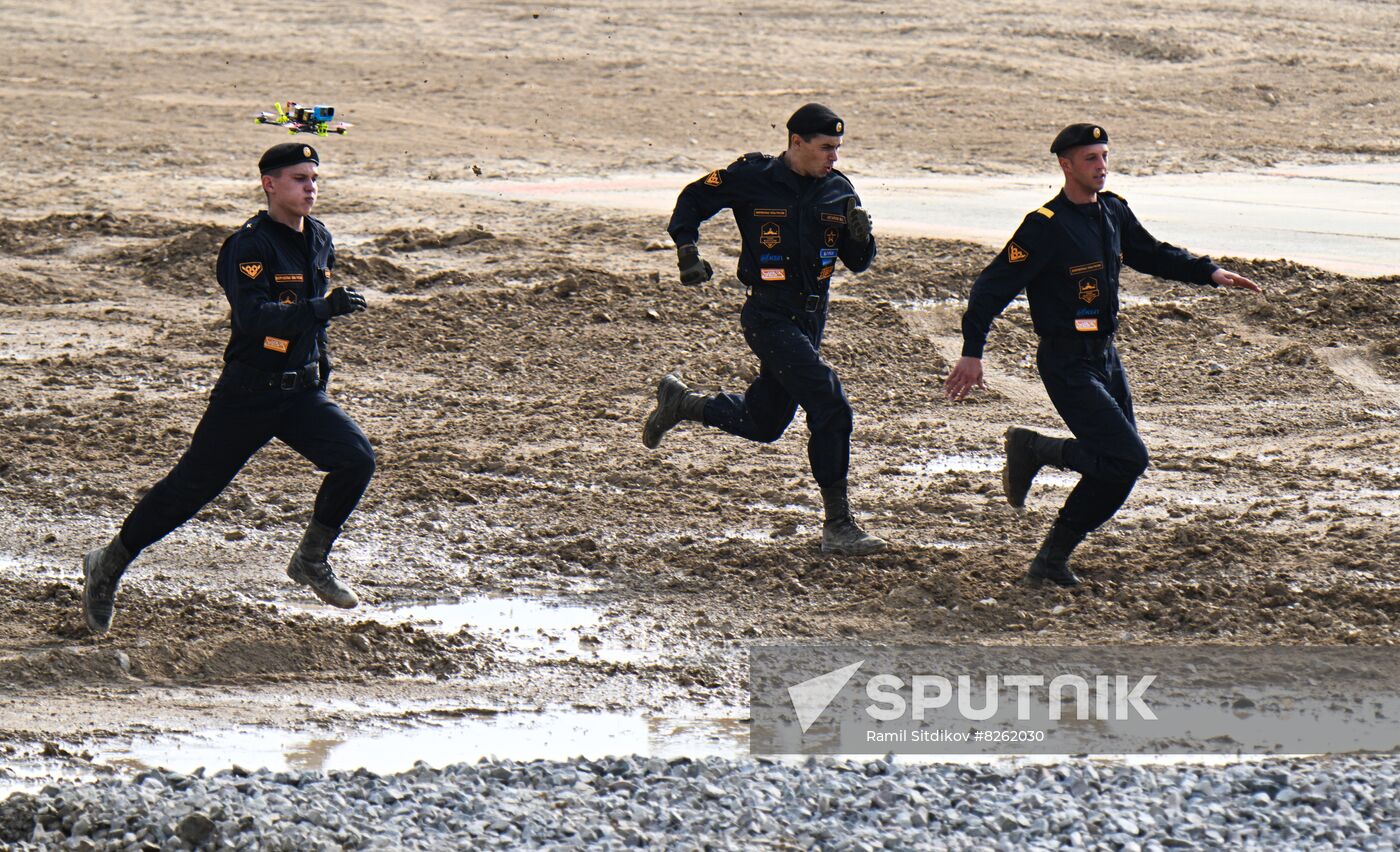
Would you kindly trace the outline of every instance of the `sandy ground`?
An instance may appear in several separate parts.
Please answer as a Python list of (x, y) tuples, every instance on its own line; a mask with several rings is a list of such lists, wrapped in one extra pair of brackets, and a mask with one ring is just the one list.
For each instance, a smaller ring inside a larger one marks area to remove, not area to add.
[[(897, 545), (874, 559), (830, 560), (817, 553), (818, 498), (806, 470), (802, 420), (771, 447), (682, 426), (654, 453), (638, 440), (656, 377), (674, 367), (705, 387), (739, 389), (756, 368), (736, 328), (742, 296), (730, 279), (687, 290), (674, 283), (674, 255), (644, 249), (664, 232), (658, 219), (454, 197), (443, 181), (721, 166), (738, 153), (780, 145), (776, 124), (805, 99), (825, 99), (848, 117), (851, 174), (1042, 169), (1049, 138), (1062, 123), (1091, 118), (1110, 127), (1120, 168), (1140, 172), (1392, 158), (1400, 65), (1390, 43), (1400, 9), (1378, 2), (1272, 4), (1176, 2), (1066, 16), (1064, 4), (839, 3), (815, 14), (784, 4), (464, 4), (449, 12), (425, 2), (219, 5), (202, 0), (173, 9), (106, 3), (7, 3), (0, 27), (0, 102), (8, 116), (0, 205), (0, 747), (14, 757), (79, 755), (94, 738), (241, 723), (352, 725), (335, 701), (423, 701), (511, 709), (562, 703), (598, 709), (744, 700), (743, 644), (792, 638), (1005, 643), (1394, 643), (1400, 635), (1400, 354), (1395, 279), (1353, 280), (1280, 261), (1241, 266), (1270, 289), (1265, 298), (1128, 278), (1122, 346), (1154, 465), (1119, 518), (1080, 550), (1085, 586), (1072, 592), (1030, 590), (1019, 576), (1073, 479), (1049, 476), (1019, 514), (999, 494), (999, 435), (1009, 423), (1059, 427), (1031, 366), (1033, 336), (1023, 307), (1008, 312), (989, 345), (990, 391), (962, 406), (945, 405), (937, 389), (958, 347), (959, 304), (989, 252), (949, 241), (888, 239), (869, 274), (839, 274), (826, 349), (857, 409), (853, 482), (863, 521)], [(355, 131), (324, 142), (323, 217), (342, 245), (340, 277), (369, 294), (371, 311), (334, 325), (335, 395), (374, 440), (380, 472), (345, 535), (337, 564), (366, 600), (363, 620), (327, 620), (288, 605), (305, 599), (280, 573), (307, 517), (318, 475), (285, 447), (270, 447), (196, 520), (144, 554), (128, 576), (111, 636), (86, 638), (77, 604), (80, 552), (108, 539), (140, 493), (174, 464), (203, 408), (228, 333), (211, 263), (222, 237), (258, 208), (251, 165), (263, 148), (287, 137), (247, 119), (282, 98), (336, 103)], [(373, 622), (374, 607), (481, 593), (559, 596), (589, 600), (606, 613), (599, 639), (665, 650), (649, 663), (521, 660), (469, 626), (455, 635)], [(711, 259), (732, 267), (733, 227), (718, 219), (704, 233)]]

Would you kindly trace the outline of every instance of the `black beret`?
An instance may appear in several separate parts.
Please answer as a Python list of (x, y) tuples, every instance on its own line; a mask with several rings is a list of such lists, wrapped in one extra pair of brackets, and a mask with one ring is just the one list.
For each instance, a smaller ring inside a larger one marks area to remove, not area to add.
[(1058, 154), (1067, 149), (1080, 146), (1094, 144), (1106, 144), (1109, 140), (1107, 131), (1099, 125), (1080, 123), (1067, 126), (1059, 132), (1052, 143), (1050, 150), (1053, 154)]
[(260, 174), (267, 174), (273, 171), (287, 166), (294, 165), (308, 161), (319, 165), (319, 156), (313, 147), (300, 143), (289, 142), (276, 145), (266, 151), (259, 160), (259, 166)]
[(790, 133), (802, 135), (819, 134), (837, 136), (844, 134), (844, 122), (828, 107), (815, 103), (809, 103), (798, 109), (789, 119), (786, 126)]

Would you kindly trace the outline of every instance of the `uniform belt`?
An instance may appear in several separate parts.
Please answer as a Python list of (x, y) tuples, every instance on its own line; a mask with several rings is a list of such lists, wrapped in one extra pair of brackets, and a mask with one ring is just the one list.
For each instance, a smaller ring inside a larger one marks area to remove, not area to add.
[(230, 361), (225, 364), (223, 376), (228, 378), (233, 385), (247, 389), (272, 389), (290, 392), (318, 386), (320, 378), (319, 364), (314, 362), (293, 370), (283, 371), (268, 371), (235, 361)]
[(784, 288), (770, 285), (760, 285), (748, 287), (748, 296), (764, 303), (779, 305), (793, 310), (814, 313), (825, 310), (829, 297), (825, 294), (807, 294)]
[(1078, 335), (1049, 335), (1041, 337), (1041, 346), (1052, 352), (1069, 354), (1088, 353), (1101, 353), (1112, 347), (1114, 339), (1112, 335), (1099, 335), (1082, 334)]

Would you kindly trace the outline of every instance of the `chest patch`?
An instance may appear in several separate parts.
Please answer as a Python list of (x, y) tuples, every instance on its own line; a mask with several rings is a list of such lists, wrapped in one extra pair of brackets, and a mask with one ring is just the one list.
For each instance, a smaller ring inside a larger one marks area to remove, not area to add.
[(1008, 243), (1007, 249), (1008, 261), (1011, 263), (1017, 263), (1025, 261), (1030, 255), (1025, 250), (1013, 241)]
[(286, 274), (275, 274), (274, 277), (275, 282), (280, 284), (295, 283), (302, 283), (305, 277), (299, 273), (288, 273)]
[(284, 290), (279, 293), (278, 298), (279, 303), (283, 305), (291, 305), (298, 302), (298, 296), (294, 291), (288, 290)]
[(821, 213), (820, 216), (821, 221), (826, 222), (830, 222), (840, 224), (845, 224), (847, 218), (843, 215), (831, 213)]
[(781, 229), (776, 223), (768, 222), (761, 225), (760, 236), (760, 243), (771, 250), (781, 243)]
[(1094, 302), (1099, 297), (1100, 292), (1097, 281), (1094, 277), (1087, 277), (1080, 280), (1078, 284), (1078, 289), (1079, 299), (1087, 304)]
[(786, 218), (788, 214), (787, 209), (775, 208), (757, 208), (753, 210), (753, 215), (758, 218)]
[(284, 354), (289, 350), (290, 340), (270, 336), (266, 336), (263, 345), (265, 349)]
[(837, 245), (839, 238), (839, 230), (835, 228), (827, 228), (824, 233), (823, 242), (828, 247), (834, 247)]
[(239, 270), (244, 276), (250, 279), (256, 279), (262, 272), (263, 268), (263, 264), (259, 262), (245, 262), (239, 264)]
[(1071, 267), (1069, 271), (1071, 275), (1078, 275), (1103, 269), (1103, 263), (1100, 261)]

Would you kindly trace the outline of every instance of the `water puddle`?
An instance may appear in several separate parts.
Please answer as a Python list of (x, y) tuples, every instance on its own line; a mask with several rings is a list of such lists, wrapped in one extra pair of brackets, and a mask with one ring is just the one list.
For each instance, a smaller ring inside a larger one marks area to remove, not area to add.
[[(902, 465), (898, 468), (900, 472), (917, 480), (931, 479), (952, 474), (977, 474), (989, 476), (999, 484), (1004, 460), (1001, 455), (955, 453), (936, 456), (928, 460)], [(1077, 473), (1046, 467), (1036, 474), (1035, 485), (1054, 485), (1071, 487), (1078, 482), (1079, 477)]]
[(748, 752), (748, 723), (738, 718), (684, 718), (563, 710), (540, 713), (499, 713), (475, 708), (462, 710), (461, 718), (362, 731), (314, 733), (253, 726), (175, 735), (136, 738), (122, 744), (100, 744), (90, 748), (95, 764), (139, 771), (158, 767), (188, 773), (200, 767), (212, 772), (237, 766), (250, 771), (318, 771), (366, 769), (382, 774), (405, 771), (419, 761), (438, 767), (490, 757), (518, 760), (585, 758), (594, 759), (618, 755), (653, 757), (740, 757)]
[(903, 473), (915, 476), (936, 476), (950, 473), (973, 472), (1000, 472), (1003, 462), (1002, 457), (976, 454), (948, 454), (935, 457), (927, 461), (902, 465), (898, 469)]
[(499, 597), (481, 596), (455, 601), (372, 607), (348, 612), (311, 604), (291, 603), (281, 604), (284, 609), (323, 618), (336, 618), (353, 621), (369, 620), (388, 625), (411, 624), (422, 629), (452, 634), (468, 628), (473, 634), (492, 636), (501, 641), (509, 652), (525, 657), (583, 658), (617, 663), (630, 662), (638, 663), (659, 660), (662, 652), (609, 643), (600, 637), (604, 614), (598, 608), (533, 597)]

